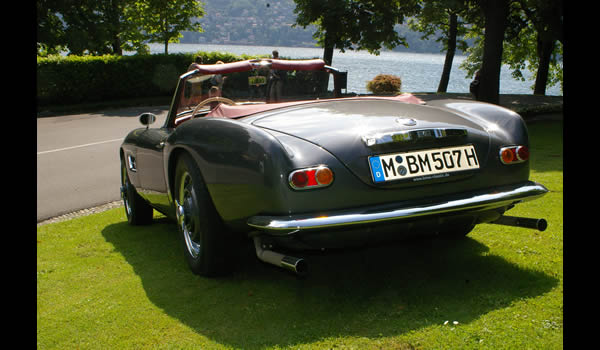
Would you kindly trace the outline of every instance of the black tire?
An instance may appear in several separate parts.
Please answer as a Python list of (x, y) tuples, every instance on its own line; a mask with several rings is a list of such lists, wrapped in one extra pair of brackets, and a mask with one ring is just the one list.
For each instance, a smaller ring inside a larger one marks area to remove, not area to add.
[(231, 234), (225, 227), (215, 208), (197, 165), (189, 154), (182, 154), (177, 161), (175, 172), (174, 198), (176, 202), (176, 215), (185, 258), (192, 272), (199, 275), (212, 277), (225, 275), (231, 272), (233, 268), (233, 259), (235, 255), (235, 244)]
[(121, 194), (124, 204), (126, 214), (129, 224), (134, 225), (146, 225), (152, 223), (153, 217), (153, 208), (139, 195), (130, 181), (126, 169), (125, 161), (121, 158)]

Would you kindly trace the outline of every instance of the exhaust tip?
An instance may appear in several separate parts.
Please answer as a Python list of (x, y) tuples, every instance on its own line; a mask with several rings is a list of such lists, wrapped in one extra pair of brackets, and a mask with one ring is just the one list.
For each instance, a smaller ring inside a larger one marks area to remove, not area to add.
[(536, 229), (540, 231), (544, 231), (547, 229), (548, 225), (547, 221), (542, 218), (538, 219), (532, 218), (526, 218), (520, 217), (506, 216), (502, 215), (496, 220), (489, 223), (495, 224), (511, 226), (527, 228)]
[(308, 265), (304, 259), (290, 256), (284, 256), (281, 261), (281, 267), (289, 270), (295, 273), (299, 276), (306, 276), (308, 272)]
[(282, 254), (266, 249), (263, 245), (259, 236), (254, 237), (254, 242), (257, 258), (262, 261), (279, 267), (285, 269), (294, 273), (300, 276), (305, 276), (308, 272), (308, 266), (304, 259), (290, 256)]
[(546, 230), (548, 225), (546, 220), (542, 218), (543, 219), (538, 219), (537, 224), (537, 229), (540, 231), (544, 231)]

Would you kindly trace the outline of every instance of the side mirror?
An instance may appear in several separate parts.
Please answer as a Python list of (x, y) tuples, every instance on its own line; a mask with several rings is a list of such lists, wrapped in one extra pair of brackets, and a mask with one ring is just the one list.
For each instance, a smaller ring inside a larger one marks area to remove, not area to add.
[(140, 115), (139, 120), (141, 124), (146, 126), (148, 128), (150, 124), (153, 124), (156, 120), (157, 116), (151, 113), (144, 113)]

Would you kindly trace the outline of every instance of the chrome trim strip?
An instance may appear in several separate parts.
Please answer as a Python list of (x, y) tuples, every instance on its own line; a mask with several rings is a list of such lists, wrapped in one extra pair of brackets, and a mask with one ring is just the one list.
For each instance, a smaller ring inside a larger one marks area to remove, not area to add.
[(529, 181), (523, 184), (467, 194), (451, 200), (443, 200), (433, 203), (406, 207), (400, 202), (397, 207), (383, 206), (343, 210), (326, 213), (305, 214), (285, 216), (255, 216), (248, 219), (247, 224), (252, 227), (272, 234), (282, 236), (294, 233), (300, 230), (307, 230), (324, 229), (388, 221), (409, 219), (423, 216), (440, 214), (461, 211), (472, 211), (497, 208), (539, 198), (548, 192), (544, 185)]
[(465, 137), (469, 134), (466, 129), (458, 128), (428, 128), (424, 129), (417, 129), (407, 130), (388, 132), (362, 136), (362, 140), (368, 147), (383, 144), (399, 142), (415, 142), (419, 140), (430, 139), (437, 139), (461, 137)]
[(132, 155), (128, 154), (127, 156), (127, 160), (128, 168), (133, 172), (137, 172), (135, 156), (134, 158)]

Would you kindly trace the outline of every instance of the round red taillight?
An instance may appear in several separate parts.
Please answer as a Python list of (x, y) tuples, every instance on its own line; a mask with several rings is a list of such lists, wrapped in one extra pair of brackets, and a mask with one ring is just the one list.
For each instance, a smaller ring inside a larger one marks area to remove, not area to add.
[(519, 161), (525, 161), (529, 159), (529, 151), (527, 147), (525, 146), (518, 146), (516, 150), (516, 155)]
[(299, 171), (294, 173), (291, 177), (291, 183), (294, 187), (298, 188), (302, 188), (306, 186), (308, 184), (309, 180), (309, 179), (306, 173), (301, 171)]

